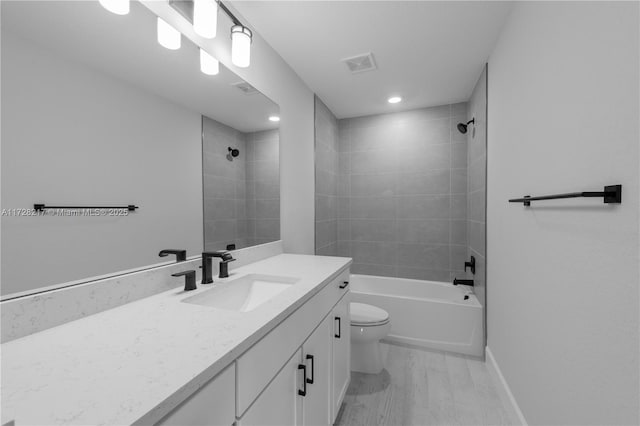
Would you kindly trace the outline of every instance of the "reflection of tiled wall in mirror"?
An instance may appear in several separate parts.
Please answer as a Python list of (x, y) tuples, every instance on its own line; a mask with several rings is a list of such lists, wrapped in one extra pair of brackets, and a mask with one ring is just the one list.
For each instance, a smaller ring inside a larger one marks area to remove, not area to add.
[[(204, 116), (203, 121), (203, 148), (204, 232), (205, 250), (218, 250), (226, 248), (228, 244), (235, 244), (237, 249), (280, 239), (279, 148), (279, 133), (277, 129), (248, 133), (244, 133)], [(240, 150), (238, 157), (229, 157), (228, 147)]]

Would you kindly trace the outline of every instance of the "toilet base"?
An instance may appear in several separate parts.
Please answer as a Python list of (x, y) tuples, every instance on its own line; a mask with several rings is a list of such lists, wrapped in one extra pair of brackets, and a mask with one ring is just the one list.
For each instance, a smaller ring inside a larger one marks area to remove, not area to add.
[(381, 350), (379, 340), (372, 340), (374, 341), (362, 342), (351, 342), (351, 371), (370, 374), (379, 374), (383, 369), (383, 364)]

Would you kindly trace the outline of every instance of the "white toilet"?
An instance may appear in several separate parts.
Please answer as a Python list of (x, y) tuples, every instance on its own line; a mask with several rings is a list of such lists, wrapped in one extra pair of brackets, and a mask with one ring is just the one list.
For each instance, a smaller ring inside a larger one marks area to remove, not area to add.
[(389, 333), (390, 329), (390, 323), (389, 314), (383, 309), (367, 304), (352, 302), (350, 304), (351, 326), (351, 370), (362, 373), (377, 374), (382, 371), (383, 365), (379, 341)]

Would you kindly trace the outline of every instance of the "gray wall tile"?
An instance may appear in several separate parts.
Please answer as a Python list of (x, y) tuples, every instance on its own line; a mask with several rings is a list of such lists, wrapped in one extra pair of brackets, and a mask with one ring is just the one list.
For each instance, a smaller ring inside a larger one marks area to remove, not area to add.
[(369, 264), (357, 263), (353, 263), (351, 267), (351, 273), (355, 274), (372, 275), (378, 276), (393, 277), (397, 276), (397, 268), (391, 265)]
[(398, 220), (397, 225), (397, 232), (396, 237), (398, 242), (411, 243), (434, 244), (449, 244), (450, 236), (450, 219), (433, 219), (431, 220)]
[(397, 265), (425, 269), (450, 270), (450, 256), (448, 244), (438, 245), (414, 244), (408, 243), (397, 243)]
[[(458, 133), (455, 124), (466, 120), (467, 103), (459, 103), (396, 113), (337, 120), (335, 132), (327, 132), (325, 128), (330, 127), (326, 107), (316, 104), (316, 110), (322, 110), (322, 115), (316, 119), (316, 128), (322, 127), (315, 140), (324, 146), (316, 146), (318, 170), (332, 168), (333, 164), (328, 155), (331, 135), (337, 135), (337, 169), (326, 173), (316, 172), (316, 178), (327, 182), (316, 182), (317, 195), (331, 195), (334, 183), (329, 174), (337, 175), (335, 186), (338, 196), (336, 210), (337, 255), (354, 257), (352, 271), (356, 273), (447, 281), (452, 274), (460, 274), (467, 247), (467, 196), (468, 188), (467, 155), (467, 137)], [(322, 220), (331, 220), (332, 207), (327, 207), (329, 200), (318, 197), (316, 210)], [(318, 252), (326, 253), (333, 244), (317, 235)], [(317, 222), (318, 232), (328, 226)]]
[(392, 219), (375, 220), (363, 219), (352, 219), (350, 222), (351, 241), (358, 241), (385, 242), (391, 242), (395, 241), (397, 233), (397, 222)]
[(350, 252), (353, 259), (354, 263), (382, 264), (391, 265), (395, 265), (396, 248), (396, 244), (384, 242), (368, 242), (350, 241)]
[(449, 169), (438, 169), (434, 170), (428, 170), (418, 173), (399, 173), (395, 175), (395, 181), (396, 195), (420, 195), (449, 194), (451, 191), (451, 173)]
[(466, 168), (455, 168), (451, 170), (451, 194), (463, 194), (467, 193), (467, 185), (468, 173)]
[(324, 104), (316, 95), (315, 100), (315, 189), (316, 193), (315, 218), (315, 242), (316, 254), (327, 255), (338, 255), (338, 238), (337, 225), (339, 217), (348, 216), (348, 199), (337, 198), (337, 194), (348, 196), (348, 180), (340, 180), (340, 191), (339, 187), (339, 169), (345, 168), (344, 173), (346, 173), (350, 165), (343, 163), (349, 160), (349, 154), (339, 156), (339, 135), (345, 139), (344, 144), (348, 146), (348, 128), (338, 128), (338, 121), (328, 108)]
[(352, 197), (371, 196), (390, 196), (394, 195), (394, 190), (396, 182), (396, 175), (389, 173), (385, 174), (373, 175), (351, 175), (350, 180), (350, 194)]
[(394, 197), (352, 197), (347, 198), (349, 205), (348, 214), (347, 218), (356, 219), (394, 219), (396, 216), (396, 203)]
[[(255, 220), (261, 218), (279, 221), (279, 130), (272, 130), (250, 133), (243, 133), (203, 116), (203, 131), (204, 215), (205, 219), (204, 234), (205, 246), (209, 249), (224, 249), (228, 243), (235, 243), (238, 248), (245, 247), (249, 244), (257, 243)], [(230, 161), (227, 157), (228, 147), (238, 148), (241, 154)], [(279, 238), (279, 225), (273, 227), (269, 237), (271, 241)], [(278, 235), (274, 238), (275, 230)]]
[(396, 197), (397, 203), (397, 215), (398, 219), (448, 219), (451, 217), (450, 200), (451, 196), (447, 195), (415, 195), (413, 196), (406, 196)]

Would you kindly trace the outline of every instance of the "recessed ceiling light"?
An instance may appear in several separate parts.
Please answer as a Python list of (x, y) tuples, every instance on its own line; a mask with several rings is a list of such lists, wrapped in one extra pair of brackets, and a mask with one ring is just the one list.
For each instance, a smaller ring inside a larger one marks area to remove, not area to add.
[(278, 116), (271, 116), (270, 115), (269, 120), (273, 122), (278, 122), (280, 121), (280, 117)]
[(393, 96), (388, 99), (388, 102), (392, 104), (398, 103), (402, 101), (402, 98), (398, 96)]

